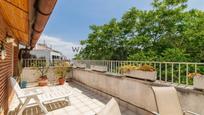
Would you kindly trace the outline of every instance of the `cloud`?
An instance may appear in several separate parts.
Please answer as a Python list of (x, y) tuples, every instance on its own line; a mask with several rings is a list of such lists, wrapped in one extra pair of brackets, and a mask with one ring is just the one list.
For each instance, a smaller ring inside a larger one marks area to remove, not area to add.
[(71, 59), (75, 56), (74, 55), (78, 53), (77, 51), (73, 51), (73, 48), (77, 49), (76, 50), (81, 48), (81, 45), (76, 43), (64, 41), (62, 38), (54, 37), (43, 34), (42, 34), (39, 41), (37, 42), (39, 43), (43, 43), (45, 42), (48, 46), (53, 48), (54, 49), (63, 53), (63, 55), (64, 55), (69, 59)]

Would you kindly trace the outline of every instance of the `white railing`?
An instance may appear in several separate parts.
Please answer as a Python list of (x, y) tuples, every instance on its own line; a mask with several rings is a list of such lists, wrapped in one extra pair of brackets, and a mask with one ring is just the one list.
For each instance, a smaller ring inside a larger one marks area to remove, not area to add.
[(32, 67), (45, 65), (50, 66), (58, 66), (56, 65), (60, 62), (68, 62), (68, 60), (61, 60), (57, 59), (53, 60), (39, 59), (25, 59), (21, 61), (23, 67)]
[(192, 85), (193, 83), (193, 79), (189, 77), (188, 78), (189, 73), (199, 73), (204, 74), (204, 63), (200, 63), (184, 62), (157, 62), (139, 61), (120, 61), (102, 60), (74, 60), (73, 63), (82, 63), (86, 64), (87, 68), (90, 68), (90, 65), (98, 65), (105, 66), (108, 68), (108, 72), (114, 73), (121, 74), (119, 67), (126, 65), (133, 65), (137, 66), (141, 65), (146, 64), (153, 66), (156, 69), (157, 73), (157, 80), (164, 82), (181, 84), (188, 85)]

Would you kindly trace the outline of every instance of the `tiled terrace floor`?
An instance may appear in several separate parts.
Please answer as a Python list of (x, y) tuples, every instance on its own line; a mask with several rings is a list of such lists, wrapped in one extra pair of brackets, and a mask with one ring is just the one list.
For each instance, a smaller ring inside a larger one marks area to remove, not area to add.
[[(47, 108), (49, 112), (47, 115), (93, 115), (97, 113), (101, 110), (103, 109), (106, 104), (110, 99), (106, 97), (100, 95), (95, 92), (94, 92), (83, 87), (82, 86), (72, 82), (72, 83), (69, 84), (70, 87), (72, 87), (72, 94), (70, 97), (70, 103), (67, 102), (62, 100), (60, 101), (48, 104), (46, 104), (46, 108)], [(31, 106), (33, 107), (28, 107), (23, 113), (23, 115), (43, 115), (43, 114), (38, 106)], [(16, 97), (15, 96), (12, 102), (12, 106), (11, 104), (10, 109), (9, 115), (16, 115), (17, 105), (18, 105), (18, 101)], [(122, 113), (122, 115), (136, 115), (135, 113), (128, 109), (122, 106), (120, 106), (120, 109)]]

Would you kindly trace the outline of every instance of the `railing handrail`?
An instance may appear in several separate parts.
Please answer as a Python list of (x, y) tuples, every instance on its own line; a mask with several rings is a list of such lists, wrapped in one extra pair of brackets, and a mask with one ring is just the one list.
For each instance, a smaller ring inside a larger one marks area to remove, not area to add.
[(58, 66), (56, 65), (60, 62), (65, 62), (63, 61), (69, 62), (69, 60), (61, 59), (51, 59), (53, 60), (47, 59), (39, 59), (33, 58), (35, 59), (30, 58), (32, 59), (23, 59), (22, 62), (22, 66), (25, 67), (34, 67), (35, 64), (45, 64), (49, 66)]
[(74, 61), (110, 61), (115, 62), (113, 61), (122, 62), (135, 62), (148, 63), (165, 63), (172, 64), (170, 63), (176, 64), (180, 64), (178, 63), (183, 64), (200, 64), (198, 65), (202, 64), (200, 65), (204, 64), (204, 63), (198, 62), (173, 62), (159, 61), (141, 61), (127, 60), (71, 60)]

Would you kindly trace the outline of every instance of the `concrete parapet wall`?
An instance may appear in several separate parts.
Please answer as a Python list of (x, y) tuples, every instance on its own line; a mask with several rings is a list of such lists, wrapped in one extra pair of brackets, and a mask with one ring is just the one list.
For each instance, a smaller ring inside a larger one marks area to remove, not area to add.
[[(25, 81), (32, 82), (37, 82), (40, 76), (40, 74), (37, 69), (36, 69), (32, 67), (27, 67), (23, 68), (21, 75), (21, 79)], [(48, 81), (55, 81), (57, 80), (57, 76), (54, 71), (54, 67), (50, 67), (48, 70), (47, 74), (46, 74), (48, 78)], [(71, 77), (72, 77), (71, 72), (69, 72), (66, 77), (66, 78)]]
[[(102, 92), (104, 92), (108, 94), (131, 104), (140, 108), (144, 109), (148, 111), (155, 111), (157, 110), (153, 93), (151, 89), (151, 86), (166, 86), (166, 84), (158, 84), (157, 82), (153, 82), (124, 77), (120, 75), (112, 75), (110, 74), (93, 71), (81, 69), (74, 69), (73, 72), (73, 79), (88, 86), (98, 90)], [(204, 93), (199, 91), (196, 91), (190, 88), (180, 87), (176, 87), (182, 107), (186, 110), (188, 110), (204, 115), (204, 108), (203, 110), (204, 104)]]

